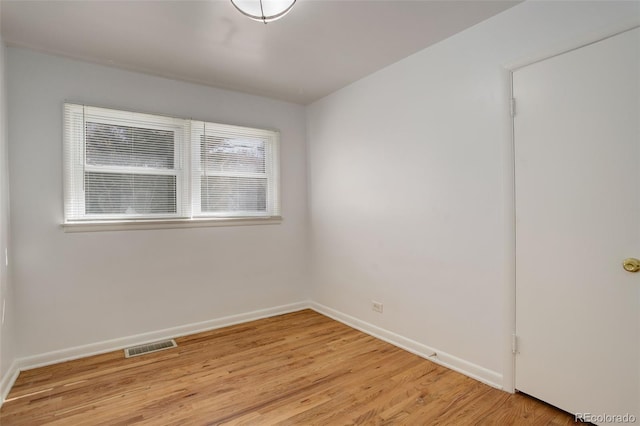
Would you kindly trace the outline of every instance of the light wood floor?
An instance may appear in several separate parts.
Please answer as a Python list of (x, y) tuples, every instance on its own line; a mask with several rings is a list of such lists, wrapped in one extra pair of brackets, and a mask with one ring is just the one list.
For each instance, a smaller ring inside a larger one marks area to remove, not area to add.
[(513, 395), (497, 390), (355, 330), (312, 311), (307, 310), (175, 339), (179, 348), (128, 359), (119, 351), (22, 372), (0, 412), (0, 422), (3, 426), (52, 424), (57, 425), (205, 425), (221, 424), (266, 425), (279, 424), (302, 425), (390, 424), (407, 425), (437, 425), (508, 424), (559, 425), (574, 424), (570, 415), (523, 395)]

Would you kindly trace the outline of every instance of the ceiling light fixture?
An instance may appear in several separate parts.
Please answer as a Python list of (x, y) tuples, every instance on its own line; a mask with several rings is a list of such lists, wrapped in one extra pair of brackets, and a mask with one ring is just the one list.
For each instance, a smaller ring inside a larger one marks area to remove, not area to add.
[(296, 1), (297, 0), (231, 0), (231, 3), (243, 14), (251, 19), (265, 23), (271, 22), (281, 18), (287, 14), (292, 8)]

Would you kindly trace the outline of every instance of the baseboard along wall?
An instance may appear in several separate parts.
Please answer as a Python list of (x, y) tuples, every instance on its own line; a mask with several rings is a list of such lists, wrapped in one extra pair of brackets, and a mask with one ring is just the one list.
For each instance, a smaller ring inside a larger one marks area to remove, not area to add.
[(0, 381), (0, 407), (8, 395), (20, 372), (40, 367), (123, 349), (127, 347), (140, 345), (160, 340), (188, 335), (302, 310), (310, 309), (372, 336), (398, 347), (498, 389), (503, 389), (501, 374), (410, 339), (313, 301), (305, 301), (274, 307), (171, 328), (50, 352), (16, 359)]
[(442, 351), (436, 348), (428, 346), (356, 318), (315, 302), (311, 302), (309, 307), (317, 312), (343, 323), (349, 326), (407, 351), (450, 369), (458, 372), (495, 388), (503, 390), (503, 376), (499, 373), (485, 368)]

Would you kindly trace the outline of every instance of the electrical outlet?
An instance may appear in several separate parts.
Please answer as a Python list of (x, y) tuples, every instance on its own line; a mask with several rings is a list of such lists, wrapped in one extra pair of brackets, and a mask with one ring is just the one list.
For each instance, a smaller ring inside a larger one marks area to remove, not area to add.
[(373, 311), (380, 313), (384, 312), (383, 311), (383, 304), (379, 302), (373, 301), (372, 302), (372, 307)]

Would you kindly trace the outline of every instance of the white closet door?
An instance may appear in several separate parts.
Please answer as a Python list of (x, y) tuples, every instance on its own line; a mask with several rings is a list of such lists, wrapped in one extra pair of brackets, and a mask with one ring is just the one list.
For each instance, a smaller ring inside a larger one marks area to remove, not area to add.
[[(640, 424), (640, 273), (627, 272), (622, 266), (625, 258), (640, 258), (640, 28), (607, 39), (522, 68), (512, 73), (516, 113), (514, 118), (516, 165), (516, 331), (520, 353), (516, 357), (516, 389), (573, 413), (589, 413), (595, 416), (633, 415)], [(591, 418), (594, 423), (607, 424), (613, 417)]]

